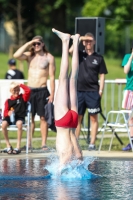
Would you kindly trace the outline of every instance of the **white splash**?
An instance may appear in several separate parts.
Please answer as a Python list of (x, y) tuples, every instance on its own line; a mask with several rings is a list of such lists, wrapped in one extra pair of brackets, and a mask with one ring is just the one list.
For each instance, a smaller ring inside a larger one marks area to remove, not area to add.
[(61, 167), (59, 165), (59, 161), (58, 156), (50, 156), (48, 160), (48, 162), (46, 166), (45, 167), (49, 172), (51, 176), (52, 179), (58, 179), (58, 178), (67, 180), (76, 179), (92, 179), (98, 177), (98, 175), (94, 174), (88, 170), (88, 165), (92, 163), (96, 158), (94, 157), (84, 157), (82, 162), (76, 159), (73, 159), (70, 163), (65, 165)]

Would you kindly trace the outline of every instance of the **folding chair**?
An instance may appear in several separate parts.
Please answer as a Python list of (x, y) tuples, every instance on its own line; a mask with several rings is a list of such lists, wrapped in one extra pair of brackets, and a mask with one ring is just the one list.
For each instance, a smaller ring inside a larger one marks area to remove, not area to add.
[[(133, 152), (133, 143), (132, 145), (133, 138), (130, 137), (130, 133), (129, 126), (133, 126), (133, 125), (129, 124), (131, 125), (127, 124), (129, 123), (129, 120), (132, 116), (133, 118), (133, 110), (122, 110), (118, 111), (109, 111), (107, 114), (106, 120), (104, 124), (103, 125), (103, 129), (100, 143), (98, 152), (99, 154), (102, 146), (102, 144), (105, 133), (106, 130), (107, 132), (112, 130), (112, 135), (109, 147), (109, 151), (111, 150), (113, 139), (116, 131), (117, 132), (127, 132), (131, 146)], [(115, 116), (115, 120), (112, 121), (114, 122), (108, 122), (111, 121), (110, 118), (113, 119), (114, 119), (114, 115)], [(111, 130), (110, 129), (111, 127)]]

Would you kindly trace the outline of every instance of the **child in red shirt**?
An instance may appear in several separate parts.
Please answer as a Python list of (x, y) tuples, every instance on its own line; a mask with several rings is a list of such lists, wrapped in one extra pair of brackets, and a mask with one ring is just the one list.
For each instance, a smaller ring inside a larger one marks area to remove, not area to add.
[[(10, 91), (12, 95), (11, 96), (9, 100), (8, 98), (5, 102), (4, 113), (4, 118), (2, 122), (2, 131), (4, 135), (4, 137), (6, 141), (7, 148), (6, 150), (8, 154), (18, 154), (21, 152), (20, 148), (22, 133), (22, 126), (25, 121), (25, 117), (26, 113), (27, 102), (29, 99), (31, 90), (30, 89), (30, 88), (25, 85), (14, 82), (13, 81), (10, 85)], [(10, 117), (12, 113), (13, 111), (15, 114), (15, 119), (14, 124), (16, 125), (18, 129), (17, 136), (17, 146), (14, 150), (12, 147), (9, 141), (7, 127), (12, 124)], [(20, 93), (20, 89), (21, 87), (24, 91), (24, 94)]]

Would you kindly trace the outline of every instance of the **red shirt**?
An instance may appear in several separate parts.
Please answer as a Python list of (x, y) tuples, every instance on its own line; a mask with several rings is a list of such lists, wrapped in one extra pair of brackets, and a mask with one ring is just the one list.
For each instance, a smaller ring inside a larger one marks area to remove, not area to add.
[[(31, 91), (29, 87), (23, 84), (20, 84), (20, 89), (21, 87), (24, 91), (24, 94), (20, 94), (16, 97), (11, 96), (10, 99), (10, 100), (14, 100), (19, 99), (22, 97), (25, 102), (27, 102), (29, 100)], [(8, 98), (5, 102), (4, 107), (4, 117), (7, 117), (8, 115), (8, 113), (10, 109), (8, 102)]]

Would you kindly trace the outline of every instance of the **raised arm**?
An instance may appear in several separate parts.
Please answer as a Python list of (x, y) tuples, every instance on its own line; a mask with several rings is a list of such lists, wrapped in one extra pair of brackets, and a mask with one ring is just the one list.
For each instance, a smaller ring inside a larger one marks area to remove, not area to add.
[(55, 85), (55, 69), (56, 71), (55, 61), (54, 57), (50, 54), (49, 55), (49, 74), (50, 84), (50, 88), (51, 92), (49, 98), (49, 102), (53, 102), (54, 100)]
[(133, 58), (133, 48), (132, 51), (131, 56), (130, 56), (128, 61), (126, 65), (124, 67), (124, 73), (127, 74), (128, 74), (128, 73), (130, 69)]
[(31, 91), (29, 87), (23, 84), (20, 84), (20, 87), (24, 90), (24, 94), (22, 95), (25, 102), (27, 102), (28, 101), (30, 97)]
[(28, 51), (26, 52), (27, 49), (32, 46), (34, 42), (38, 42), (38, 39), (33, 39), (35, 40), (32, 40), (26, 43), (22, 46), (14, 53), (13, 57), (19, 60), (28, 60), (28, 57), (32, 54)]
[(17, 50), (13, 55), (13, 57), (19, 60), (27, 60), (28, 58), (28, 54), (29, 56), (30, 52), (24, 52), (26, 51), (29, 46), (30, 48), (31, 42), (28, 42), (26, 43)]

